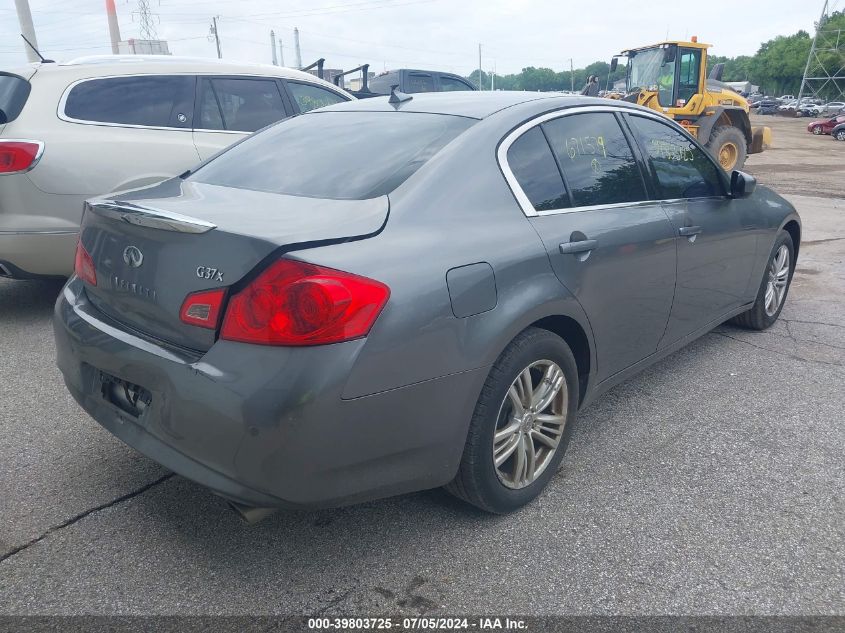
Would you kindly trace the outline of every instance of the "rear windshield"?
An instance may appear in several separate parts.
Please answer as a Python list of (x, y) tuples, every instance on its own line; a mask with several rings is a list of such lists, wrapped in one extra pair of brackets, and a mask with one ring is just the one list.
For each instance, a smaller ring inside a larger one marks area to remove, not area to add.
[(386, 112), (316, 112), (286, 120), (241, 142), (198, 170), (188, 179), (210, 184), (292, 195), (334, 199), (364, 199), (378, 197), (394, 190), (448, 143), (473, 124), (475, 119), (446, 115)]
[(0, 73), (0, 124), (8, 123), (15, 120), (21, 112), (27, 100), (31, 88), (29, 82), (16, 75)]

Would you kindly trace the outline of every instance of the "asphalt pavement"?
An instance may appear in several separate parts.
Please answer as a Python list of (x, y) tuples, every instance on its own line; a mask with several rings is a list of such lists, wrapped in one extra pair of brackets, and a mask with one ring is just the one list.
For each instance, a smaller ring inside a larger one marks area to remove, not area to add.
[(582, 413), (561, 469), (541, 499), (511, 516), (495, 517), (473, 510), (440, 491), (429, 491), (340, 509), (311, 512), (281, 512), (254, 526), (244, 525), (217, 497), (127, 448), (91, 420), (67, 394), (55, 364), (50, 311), (61, 286), (55, 282), (0, 282), (0, 614), (482, 614), (845, 614), (845, 221), (845, 200), (792, 197), (804, 220), (804, 240), (793, 285), (779, 323), (764, 334), (723, 326), (611, 391)]

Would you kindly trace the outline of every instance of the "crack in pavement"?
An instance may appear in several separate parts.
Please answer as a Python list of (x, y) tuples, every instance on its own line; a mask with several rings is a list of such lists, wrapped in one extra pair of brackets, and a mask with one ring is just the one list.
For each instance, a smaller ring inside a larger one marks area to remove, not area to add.
[(765, 351), (788, 358), (802, 362), (813, 363), (838, 367), (843, 367), (845, 364), (805, 358), (758, 345), (754, 343), (738, 338), (731, 336), (720, 331), (713, 331), (710, 333), (717, 335), (745, 344), (760, 350)]
[(795, 323), (808, 324), (821, 325), (828, 326), (841, 329), (845, 328), (845, 324), (836, 324), (832, 323), (815, 321), (808, 320), (790, 319), (786, 319), (780, 316), (779, 320), (788, 323)]
[(169, 473), (137, 489), (105, 503), (94, 507), (84, 511), (72, 517), (57, 525), (51, 527), (41, 535), (1, 555), (0, 556), (0, 564), (43, 540), (52, 534), (74, 524), (93, 513), (112, 507), (122, 502), (135, 497), (164, 482), (174, 476), (175, 473)]
[(830, 238), (808, 241), (802, 241), (800, 245), (812, 245), (825, 243), (837, 241), (845, 240), (845, 237), (838, 237), (834, 238)]

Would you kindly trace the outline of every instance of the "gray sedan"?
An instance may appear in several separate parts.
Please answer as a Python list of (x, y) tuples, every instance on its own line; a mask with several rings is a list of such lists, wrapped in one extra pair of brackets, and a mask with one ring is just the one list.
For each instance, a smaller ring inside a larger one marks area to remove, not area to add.
[(70, 392), (94, 419), (130, 446), (229, 499), (248, 518), (261, 508), (334, 506), (439, 486), (489, 512), (510, 512), (536, 497), (558, 470), (579, 411), (604, 391), (726, 321), (761, 330), (775, 323), (785, 301), (799, 249), (801, 225), (793, 206), (740, 171), (726, 174), (685, 130), (651, 111), (626, 103), (557, 95), (502, 92), (402, 95), (341, 104), (290, 119), (256, 134), (191, 172), (156, 186), (92, 201), (86, 207), (73, 276), (57, 301), (54, 319), (59, 364)]

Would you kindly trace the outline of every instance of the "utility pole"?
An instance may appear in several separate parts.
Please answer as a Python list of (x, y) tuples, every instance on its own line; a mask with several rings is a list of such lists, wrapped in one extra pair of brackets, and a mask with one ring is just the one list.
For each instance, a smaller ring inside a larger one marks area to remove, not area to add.
[(296, 68), (301, 69), (303, 65), (302, 62), (300, 44), (300, 40), (298, 27), (295, 27), (294, 30), (295, 50), (295, 54)]
[(279, 65), (283, 67), (285, 66), (284, 58), (283, 45), (281, 37), (280, 36), (278, 40), (279, 54)]
[[(32, 44), (36, 49), (38, 46), (31, 13), (28, 0), (15, 0), (19, 23), (21, 32)], [(27, 56), (28, 62), (37, 62), (41, 60), (32, 49), (24, 42), (24, 46)]]
[(496, 64), (494, 59), (494, 63), (493, 68), (491, 74), (491, 91), (495, 91), (495, 84), (496, 68)]
[(480, 42), (478, 46), (479, 60), (479, 65), (478, 69), (479, 71), (478, 80), (479, 90), (483, 90), (482, 69), (482, 54), (481, 52), (482, 46)]
[(222, 59), (222, 54), (220, 41), (219, 37), (218, 26), (218, 22), (219, 16), (214, 16), (212, 19), (212, 23), (210, 28), (210, 32), (209, 39), (213, 37), (216, 44), (217, 55), (218, 59)]
[(810, 94), (825, 101), (845, 99), (845, 29), (838, 29), (827, 26), (831, 16), (829, 12), (830, 3), (825, 0), (820, 18), (817, 24), (798, 94), (799, 101), (805, 94)]
[(270, 33), (270, 37), (272, 57), (272, 63), (274, 66), (278, 65), (276, 48), (275, 35), (274, 30), (271, 29)]
[(570, 63), (570, 70), (571, 88), (571, 92), (575, 93), (574, 76), (574, 68), (573, 59), (571, 58), (569, 59)]
[(119, 28), (114, 0), (106, 0), (106, 8), (112, 52), (114, 55), (119, 53), (120, 32)]

